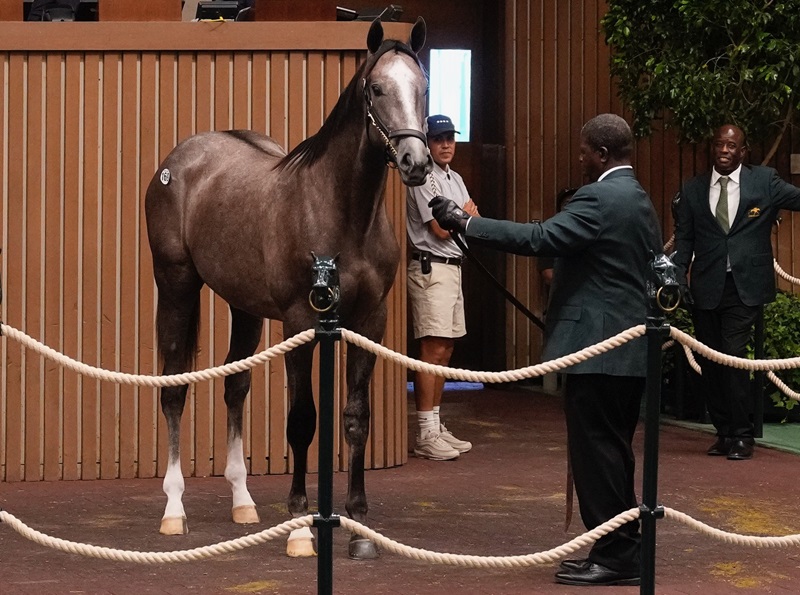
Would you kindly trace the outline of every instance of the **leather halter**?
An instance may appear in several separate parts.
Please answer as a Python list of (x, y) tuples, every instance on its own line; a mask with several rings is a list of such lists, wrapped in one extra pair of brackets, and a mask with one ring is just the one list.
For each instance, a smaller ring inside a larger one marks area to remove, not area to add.
[[(420, 139), (427, 147), (427, 137), (425, 133), (419, 130), (413, 129), (400, 129), (392, 130), (385, 124), (377, 113), (373, 109), (373, 103), (371, 91), (366, 76), (362, 79), (362, 88), (366, 105), (366, 115), (369, 122), (379, 131), (386, 145), (386, 157), (387, 163), (397, 165), (397, 152), (395, 146), (391, 143), (392, 139), (400, 139), (410, 137), (414, 137)], [(411, 56), (417, 61), (418, 59), (411, 49), (403, 44), (395, 42), (394, 44), (387, 44), (376, 52), (375, 57), (376, 62), (383, 54), (392, 49), (405, 53)]]

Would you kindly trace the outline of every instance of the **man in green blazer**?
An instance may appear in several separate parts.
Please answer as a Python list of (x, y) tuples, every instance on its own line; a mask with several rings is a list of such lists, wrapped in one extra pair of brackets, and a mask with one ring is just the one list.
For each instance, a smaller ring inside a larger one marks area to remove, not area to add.
[[(579, 189), (562, 211), (543, 223), (521, 223), (470, 217), (449, 200), (437, 196), (431, 202), (434, 216), (442, 228), (462, 233), (481, 244), (516, 254), (555, 257), (553, 282), (546, 320), (546, 341), (543, 358), (547, 360), (568, 355), (646, 321), (645, 275), (653, 251), (662, 252), (661, 230), (651, 200), (636, 179), (630, 161), (634, 141), (628, 124), (616, 114), (602, 114), (588, 121), (581, 130), (580, 158), (583, 174), (589, 183)], [(566, 368), (565, 403), (569, 453), (582, 520), (589, 530), (637, 505), (634, 487), (634, 455), (631, 443), (638, 420), (646, 373), (646, 345), (639, 338), (603, 354)], [(595, 542), (586, 560), (565, 560), (555, 578), (558, 583), (578, 585), (639, 585), (640, 537), (638, 520), (626, 524)]]
[[(780, 209), (800, 210), (800, 190), (782, 180), (775, 170), (767, 167), (741, 165), (748, 150), (744, 131), (727, 123), (716, 131), (712, 141), (713, 170), (686, 181), (676, 201), (675, 262), (687, 276), (693, 304), (692, 313), (697, 339), (709, 347), (730, 355), (746, 357), (746, 347), (761, 305), (774, 300), (776, 291), (771, 240), (771, 231)], [(707, 452), (713, 456), (725, 456), (732, 461), (752, 459), (755, 442), (751, 412), (749, 371), (725, 366), (703, 359), (702, 365), (708, 411), (717, 433), (717, 439)]]

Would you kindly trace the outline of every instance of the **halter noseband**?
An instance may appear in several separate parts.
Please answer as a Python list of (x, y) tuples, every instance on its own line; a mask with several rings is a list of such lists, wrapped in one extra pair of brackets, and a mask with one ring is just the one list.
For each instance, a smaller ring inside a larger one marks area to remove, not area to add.
[[(397, 150), (390, 140), (411, 137), (419, 138), (427, 147), (427, 136), (421, 131), (414, 129), (402, 129), (392, 130), (388, 128), (377, 113), (373, 111), (373, 104), (371, 92), (365, 76), (362, 80), (362, 86), (366, 107), (366, 116), (370, 123), (378, 130), (382, 137), (386, 146), (386, 153), (387, 163), (393, 163), (397, 166)], [(395, 49), (411, 56), (417, 61), (417, 58), (413, 51), (404, 44), (397, 42), (390, 44), (386, 44), (375, 53), (375, 62), (385, 53), (391, 49)]]

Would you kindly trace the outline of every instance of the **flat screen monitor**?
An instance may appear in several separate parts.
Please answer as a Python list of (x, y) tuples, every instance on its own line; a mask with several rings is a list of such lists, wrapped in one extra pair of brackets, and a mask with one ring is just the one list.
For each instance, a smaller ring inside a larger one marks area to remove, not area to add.
[(198, 3), (195, 18), (199, 20), (235, 20), (239, 11), (239, 2), (236, 0), (200, 0)]

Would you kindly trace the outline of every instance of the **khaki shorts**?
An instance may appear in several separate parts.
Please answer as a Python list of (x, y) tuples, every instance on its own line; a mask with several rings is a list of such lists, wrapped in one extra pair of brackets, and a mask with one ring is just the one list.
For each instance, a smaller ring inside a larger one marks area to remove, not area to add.
[(463, 298), (461, 283), (461, 267), (442, 263), (431, 263), (432, 271), (427, 275), (422, 274), (420, 262), (412, 259), (408, 267), (408, 293), (412, 313), (414, 337), (419, 338), (429, 336), (448, 338), (458, 338), (466, 334)]

